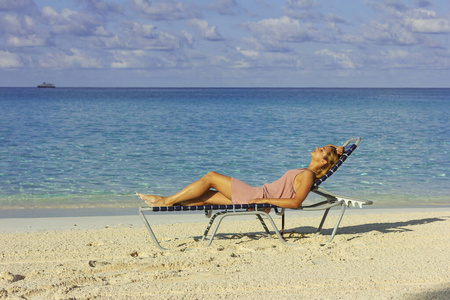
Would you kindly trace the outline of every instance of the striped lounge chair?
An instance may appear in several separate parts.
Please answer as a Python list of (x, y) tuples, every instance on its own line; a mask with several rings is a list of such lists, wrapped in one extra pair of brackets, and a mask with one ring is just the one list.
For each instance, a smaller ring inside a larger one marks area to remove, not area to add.
[[(264, 220), (268, 220), (280, 241), (284, 244), (289, 245), (283, 236), (285, 224), (285, 213), (286, 209), (269, 204), (232, 204), (228, 205), (213, 205), (191, 206), (173, 206), (151, 207), (139, 207), (139, 213), (152, 239), (158, 248), (162, 250), (169, 250), (161, 246), (148, 221), (149, 213), (167, 212), (205, 211), (205, 216), (210, 219), (202, 238), (202, 242), (206, 239), (212, 225), (217, 222), (206, 246), (210, 246), (223, 219), (230, 216), (253, 215), (257, 217), (261, 223), (266, 233), (271, 234)], [(327, 191), (319, 186), (337, 171), (347, 158), (354, 152), (362, 138), (349, 139), (344, 145), (344, 153), (337, 163), (323, 176), (314, 183), (311, 191), (327, 199), (311, 205), (301, 206), (296, 210), (311, 211), (324, 210), (324, 214), (317, 230), (316, 234), (320, 234), (321, 231), (330, 209), (334, 207), (341, 207), (340, 212), (330, 237), (326, 243), (332, 242), (347, 207), (354, 206), (372, 205), (372, 201), (355, 199), (343, 196), (336, 195)], [(267, 208), (273, 208), (276, 214), (281, 216), (281, 230), (279, 230), (269, 213), (263, 211)]]

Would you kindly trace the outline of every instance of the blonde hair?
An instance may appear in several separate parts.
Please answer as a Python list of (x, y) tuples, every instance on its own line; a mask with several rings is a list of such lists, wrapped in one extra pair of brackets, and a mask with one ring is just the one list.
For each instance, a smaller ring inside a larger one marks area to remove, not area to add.
[(340, 158), (340, 155), (337, 154), (336, 147), (335, 147), (331, 145), (328, 146), (332, 149), (322, 158), (327, 161), (327, 164), (324, 165), (317, 170), (316, 176), (316, 180), (320, 178), (327, 173), (330, 168), (335, 165)]

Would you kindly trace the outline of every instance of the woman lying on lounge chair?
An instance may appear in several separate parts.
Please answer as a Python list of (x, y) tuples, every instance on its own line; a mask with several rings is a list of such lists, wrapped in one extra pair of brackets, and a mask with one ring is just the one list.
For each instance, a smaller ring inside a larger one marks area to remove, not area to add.
[(257, 187), (252, 187), (237, 179), (214, 172), (210, 172), (198, 180), (192, 183), (179, 192), (171, 196), (167, 197), (152, 195), (146, 195), (137, 193), (137, 196), (145, 201), (149, 206), (198, 205), (219, 205), (236, 204), (259, 203), (267, 203), (285, 208), (298, 208), (307, 196), (315, 181), (325, 174), (339, 159), (345, 148), (332, 145), (328, 145), (320, 148), (318, 147), (310, 153), (311, 157), (311, 162), (307, 168), (296, 169), (287, 171), (282, 177), (272, 183)]

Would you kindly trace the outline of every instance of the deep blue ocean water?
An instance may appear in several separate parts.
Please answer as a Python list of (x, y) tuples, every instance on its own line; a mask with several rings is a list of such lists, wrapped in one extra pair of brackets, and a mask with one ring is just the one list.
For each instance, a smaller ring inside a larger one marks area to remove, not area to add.
[(362, 136), (362, 142), (356, 151), (333, 178), (324, 183), (324, 187), (339, 194), (372, 200), (379, 205), (450, 204), (449, 158), (450, 140), (449, 127), (450, 89), (192, 89), (64, 88), (48, 89), (26, 88), (0, 88), (0, 207), (135, 206), (139, 203), (134, 195), (135, 191), (163, 195), (172, 194), (211, 170), (237, 178), (255, 186), (278, 179), (286, 170), (307, 166), (309, 162), (309, 152), (317, 146), (328, 144), (341, 144), (350, 138)]

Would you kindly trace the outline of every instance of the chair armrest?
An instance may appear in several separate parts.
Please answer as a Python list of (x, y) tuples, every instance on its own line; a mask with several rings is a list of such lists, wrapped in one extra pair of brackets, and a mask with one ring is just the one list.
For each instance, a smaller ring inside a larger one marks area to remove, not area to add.
[(311, 190), (314, 192), (318, 194), (327, 198), (327, 200), (342, 201), (344, 201), (347, 206), (350, 206), (350, 204), (354, 207), (358, 205), (361, 209), (363, 204), (364, 205), (369, 205), (373, 204), (373, 202), (369, 200), (363, 200), (334, 194), (322, 188), (318, 187), (318, 188)]

